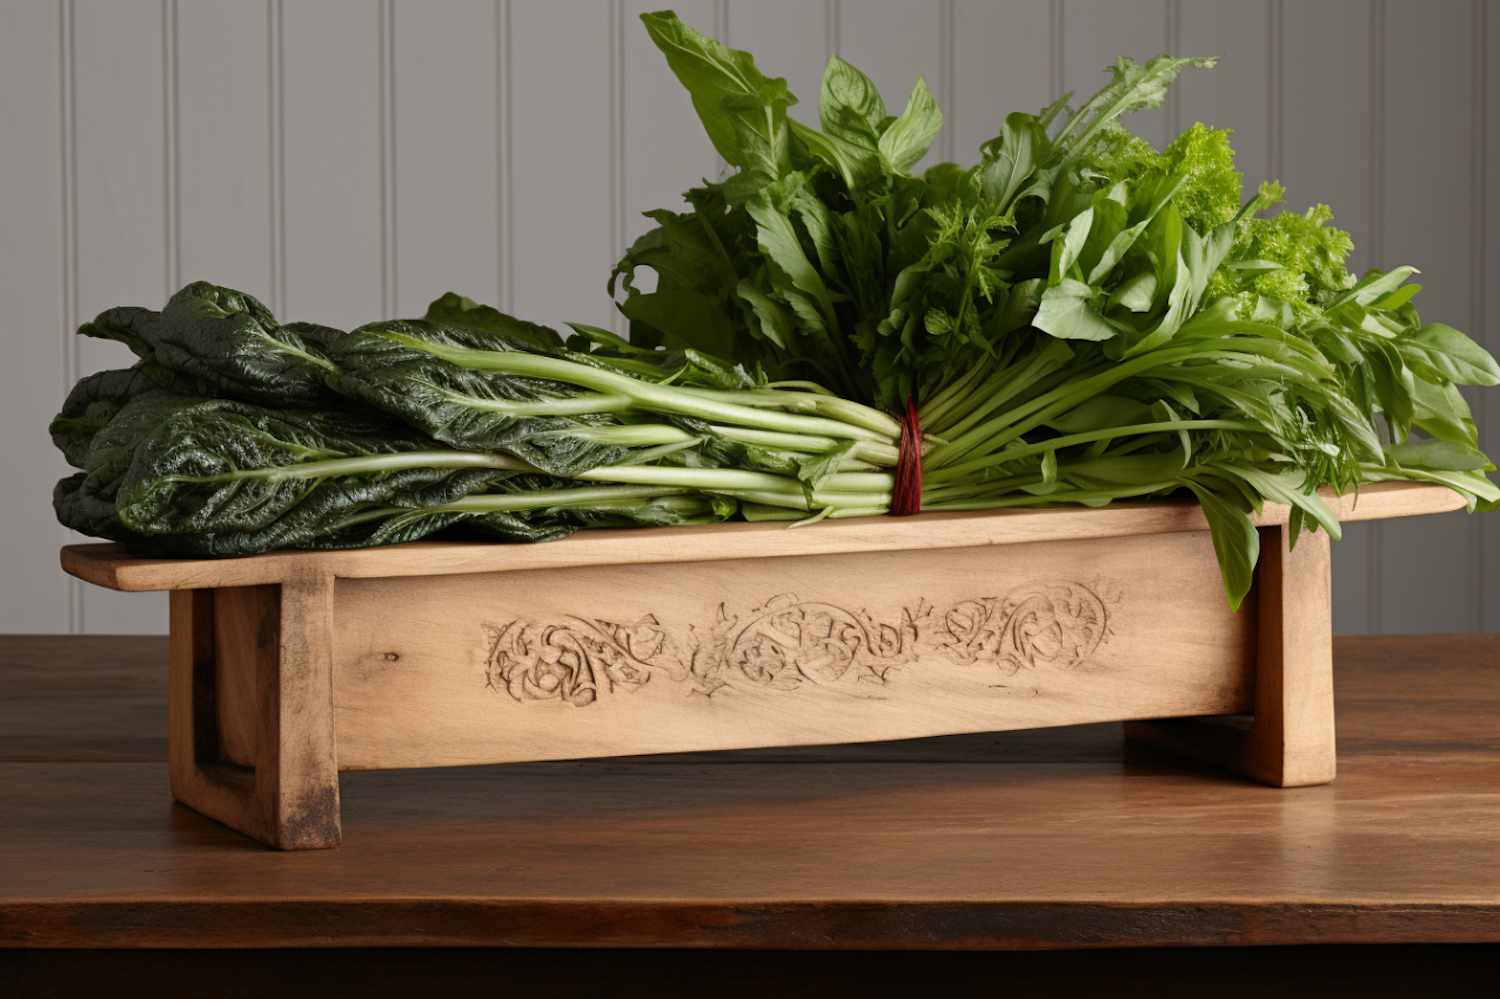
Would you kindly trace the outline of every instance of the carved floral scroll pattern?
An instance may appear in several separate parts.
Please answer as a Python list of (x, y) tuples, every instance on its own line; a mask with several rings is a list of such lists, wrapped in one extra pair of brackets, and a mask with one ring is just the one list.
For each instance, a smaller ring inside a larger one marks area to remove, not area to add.
[(658, 673), (698, 694), (711, 695), (723, 688), (793, 690), (808, 684), (885, 683), (889, 672), (922, 656), (940, 654), (957, 664), (991, 663), (1004, 674), (1041, 667), (1067, 669), (1083, 664), (1104, 639), (1109, 618), (1103, 602), (1089, 589), (1074, 582), (1044, 581), (1024, 585), (1004, 597), (965, 600), (939, 611), (923, 601), (888, 622), (823, 601), (802, 601), (792, 594), (781, 594), (741, 615), (731, 615), (722, 603), (709, 627), (690, 626), (688, 635), (673, 637), (649, 613), (631, 625), (573, 616), (551, 624), (514, 620), (502, 626), (484, 625), (490, 637), (487, 684), (522, 702), (557, 700), (584, 707), (605, 694), (638, 690)]

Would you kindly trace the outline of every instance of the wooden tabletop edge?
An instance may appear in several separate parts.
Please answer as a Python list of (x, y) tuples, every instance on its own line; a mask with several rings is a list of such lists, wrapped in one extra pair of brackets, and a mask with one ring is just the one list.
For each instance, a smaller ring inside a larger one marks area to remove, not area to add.
[[(1500, 905), (1401, 903), (1161, 901), (914, 899), (897, 900), (751, 899), (682, 900), (559, 898), (490, 899), (417, 897), (384, 899), (151, 899), (146, 910), (141, 899), (0, 901), (0, 951), (8, 947), (143, 947), (600, 946), (844, 950), (851, 949), (1036, 950), (1147, 946), (1500, 942)], [(329, 918), (337, 916), (338, 933), (329, 930)]]

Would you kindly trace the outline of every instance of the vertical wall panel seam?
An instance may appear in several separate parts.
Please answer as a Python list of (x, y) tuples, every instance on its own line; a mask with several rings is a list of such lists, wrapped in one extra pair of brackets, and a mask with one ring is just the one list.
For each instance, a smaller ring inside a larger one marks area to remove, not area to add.
[(381, 206), (381, 260), (382, 318), (395, 318), (397, 282), (396, 211), (395, 107), (394, 0), (381, 0), (379, 11), (379, 74)]
[[(1164, 48), (1167, 53), (1176, 58), (1181, 58), (1184, 54), (1181, 49), (1181, 0), (1165, 0)], [(1180, 90), (1180, 86), (1173, 86), (1167, 90), (1165, 115), (1167, 128), (1166, 138), (1168, 143), (1182, 131)]]
[(499, 215), (497, 230), (498, 245), (497, 298), (501, 309), (508, 313), (514, 312), (513, 294), (514, 276), (512, 248), (514, 244), (513, 214), (513, 172), (511, 168), (512, 74), (511, 33), (511, 0), (496, 0), (495, 8), (496, 30), (496, 107), (497, 121), (496, 134), (497, 196)]
[(938, 9), (940, 49), (939, 53), (940, 89), (940, 108), (944, 115), (939, 154), (942, 160), (950, 162), (955, 160), (955, 141), (958, 119), (957, 115), (956, 58), (956, 0), (940, 0)]
[(168, 298), (177, 291), (181, 284), (180, 157), (178, 98), (178, 58), (177, 43), (178, 9), (177, 0), (162, 0), (163, 52), (164, 187), (165, 293)]
[[(725, 45), (730, 45), (729, 36), (729, 11), (728, 0), (714, 0), (713, 15), (713, 36), (716, 40)], [(728, 174), (728, 164), (715, 146), (714, 153), (714, 180), (721, 180)]]
[(840, 53), (841, 47), (840, 15), (841, 17), (840, 0), (825, 0), (825, 31), (826, 53), (825, 63)]
[(1064, 84), (1064, 72), (1065, 38), (1064, 33), (1065, 17), (1064, 0), (1050, 0), (1049, 14), (1050, 42), (1050, 71), (1053, 101), (1058, 100), (1065, 93)]
[[(68, 393), (77, 379), (80, 363), (75, 332), (78, 326), (78, 262), (76, 116), (76, 95), (74, 25), (74, 0), (59, 0), (60, 77), (61, 207), (62, 280), (61, 284), (62, 350), (63, 390)], [(84, 634), (82, 580), (69, 576), (66, 586), (67, 627), (70, 634)]]
[(1284, 149), (1284, 38), (1284, 13), (1283, 0), (1270, 0), (1268, 14), (1269, 29), (1268, 46), (1268, 137), (1266, 177), (1279, 182), (1283, 171)]
[[(1385, 98), (1385, 44), (1386, 8), (1384, 0), (1371, 0), (1370, 105), (1371, 110), (1370, 191), (1370, 245), (1370, 267), (1384, 266)], [(1370, 633), (1383, 634), (1383, 528), (1379, 521), (1373, 521), (1369, 533), (1369, 573), (1367, 597), (1368, 625)]]
[[(610, 79), (609, 133), (610, 147), (610, 233), (613, 258), (619, 259), (625, 253), (625, 201), (624, 40), (624, 13), (623, 0), (612, 0), (609, 7), (608, 64)], [(611, 314), (611, 325), (617, 333), (627, 333), (623, 315), (616, 308)]]
[(269, 215), (269, 254), (271, 306), (276, 315), (286, 316), (285, 235), (285, 200), (283, 22), (282, 0), (267, 0), (268, 101)]
[[(1484, 0), (1471, 0), (1471, 76), (1472, 80), (1471, 119), (1471, 187), (1470, 326), (1481, 345), (1485, 345), (1485, 300), (1487, 197), (1485, 170), (1487, 166), (1487, 21)], [(1468, 613), (1470, 633), (1484, 631), (1484, 599), (1486, 522), (1492, 515), (1476, 514), (1468, 518), (1470, 598)], [(1488, 393), (1481, 391), (1476, 394), (1476, 426), (1484, 428)]]

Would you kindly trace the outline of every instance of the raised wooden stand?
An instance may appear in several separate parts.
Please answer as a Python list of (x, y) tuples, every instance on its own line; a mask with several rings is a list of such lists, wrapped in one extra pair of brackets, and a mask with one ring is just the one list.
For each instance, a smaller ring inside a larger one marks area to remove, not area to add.
[[(1327, 783), (1335, 771), (1328, 538), (1307, 534), (1288, 552), (1285, 508), (1269, 507), (1259, 519), (1262, 551), (1255, 589), (1238, 614), (1228, 613), (1205, 520), (1192, 503), (1148, 503), (1085, 510), (1011, 511), (825, 522), (795, 531), (773, 523), (587, 532), (551, 545), (511, 546), (426, 542), (353, 552), (290, 552), (215, 561), (135, 559), (109, 544), (65, 547), (62, 567), (82, 579), (121, 590), (171, 590), (170, 710), (172, 787), (176, 799), (268, 845), (290, 850), (335, 846), (340, 840), (338, 771), (866, 741), (1122, 720), (1129, 735), (1283, 787)], [(1345, 521), (1459, 509), (1459, 496), (1438, 487), (1386, 483), (1334, 502)]]

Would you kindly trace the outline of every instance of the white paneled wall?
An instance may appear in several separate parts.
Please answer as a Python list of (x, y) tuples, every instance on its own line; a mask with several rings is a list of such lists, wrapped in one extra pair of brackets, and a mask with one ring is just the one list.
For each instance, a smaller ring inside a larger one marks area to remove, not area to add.
[[(117, 303), (157, 306), (183, 282), (204, 278), (256, 293), (284, 317), (348, 327), (383, 316), (420, 314), (429, 300), (451, 289), (553, 325), (568, 319), (621, 328), (604, 286), (620, 251), (649, 226), (641, 211), (676, 205), (680, 191), (723, 169), (679, 88), (636, 19), (666, 0), (0, 0), (0, 293), (7, 329), (0, 379), (0, 511), (0, 632), (152, 633), (166, 630), (163, 595), (121, 595), (71, 583), (56, 567), (56, 548), (70, 539), (50, 515), (51, 483), (66, 471), (44, 429), (77, 376), (127, 362), (122, 348), (71, 336), (79, 322)], [(930, 160), (972, 161), (1010, 109), (1037, 109), (1067, 89), (1092, 93), (1117, 55), (1144, 59), (1164, 51), (1224, 56), (1218, 69), (1188, 74), (1162, 110), (1136, 116), (1130, 126), (1159, 144), (1196, 120), (1233, 129), (1247, 183), (1282, 178), (1293, 206), (1329, 202), (1355, 238), (1358, 267), (1414, 262), (1423, 269), (1422, 311), (1500, 345), (1486, 291), (1500, 279), (1500, 198), (1487, 198), (1487, 182), (1500, 160), (1500, 73), (1489, 73), (1488, 55), (1500, 41), (1500, 0), (677, 0), (686, 21), (756, 55), (762, 70), (785, 76), (802, 101), (792, 114), (814, 122), (822, 65), (836, 52), (866, 70), (897, 112), (922, 74), (948, 119)], [(1500, 520), (1454, 515), (1352, 527), (1335, 550), (1335, 627), (1342, 632), (1500, 631)], [(1500, 451), (1500, 398), (1474, 397), (1484, 440)]]

